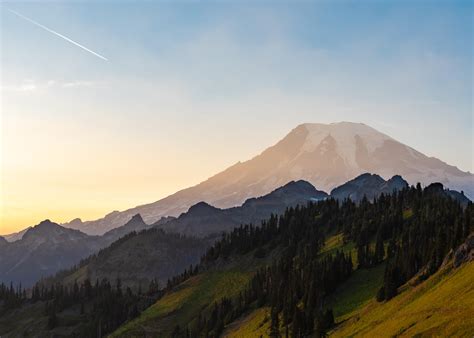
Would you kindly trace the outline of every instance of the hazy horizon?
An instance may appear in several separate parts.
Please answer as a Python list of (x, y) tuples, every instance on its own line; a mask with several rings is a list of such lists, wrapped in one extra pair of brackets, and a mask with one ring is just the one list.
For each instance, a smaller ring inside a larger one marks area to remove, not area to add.
[[(0, 235), (18, 231), (47, 218), (57, 222), (65, 222), (77, 217), (87, 220), (99, 218), (114, 210), (120, 210), (155, 201), (179, 190), (196, 184), (237, 162), (248, 160), (279, 140), (301, 123), (325, 123), (348, 121), (364, 123), (427, 155), (436, 157), (465, 171), (473, 172), (472, 69), (472, 2), (438, 3), (330, 3), (326, 2), (271, 5), (243, 3), (214, 4), (122, 3), (15, 3), (1, 2), (1, 26), (1, 171), (1, 204)], [(78, 43), (90, 52), (8, 11), (16, 12)]]

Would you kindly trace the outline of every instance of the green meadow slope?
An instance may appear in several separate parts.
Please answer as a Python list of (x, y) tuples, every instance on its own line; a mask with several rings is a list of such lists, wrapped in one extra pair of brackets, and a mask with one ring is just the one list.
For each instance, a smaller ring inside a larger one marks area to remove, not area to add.
[(229, 270), (227, 271), (215, 271), (201, 274), (193, 277), (178, 286), (173, 292), (166, 295), (142, 313), (139, 317), (123, 326), (110, 336), (113, 337), (133, 337), (150, 336), (169, 337), (177, 324), (184, 328), (194, 320), (201, 311), (207, 312), (214, 301), (219, 301), (223, 296), (230, 297), (235, 296), (249, 280), (251, 275), (248, 273), (235, 270)]
[[(331, 332), (329, 336), (340, 337), (389, 337), (398, 336), (411, 337), (415, 336), (420, 337), (446, 337), (450, 336), (463, 337), (472, 337), (474, 333), (474, 262), (469, 262), (456, 269), (450, 268), (443, 269), (425, 281), (415, 286), (405, 285), (402, 292), (388, 302), (379, 303), (373, 298), (366, 304), (356, 309), (340, 313), (339, 320), (346, 320), (341, 323)], [(335, 303), (342, 307), (344, 301)], [(361, 288), (362, 284), (356, 289), (355, 294)]]
[(177, 325), (184, 327), (191, 326), (200, 314), (208, 315), (212, 309), (213, 304), (224, 297), (231, 298), (237, 296), (247, 285), (254, 273), (261, 267), (271, 262), (279, 253), (275, 250), (263, 258), (255, 258), (253, 252), (237, 258), (228, 263), (214, 266), (207, 271), (192, 277), (180, 284), (133, 320), (123, 325), (109, 337), (169, 337)]
[[(472, 337), (474, 330), (474, 262), (469, 262), (456, 269), (446, 269), (439, 272), (417, 286), (411, 286), (405, 285), (399, 295), (387, 302), (379, 303), (374, 298), (383, 276), (383, 265), (370, 269), (366, 269), (355, 272), (348, 281), (343, 284), (329, 300), (329, 305), (333, 307), (337, 326), (329, 333), (330, 337), (452, 337)], [(260, 308), (250, 313), (227, 327), (223, 337), (269, 337), (270, 327), (270, 313), (269, 308)]]
[[(334, 314), (337, 320), (341, 320), (346, 314), (364, 305), (374, 297), (383, 280), (384, 265), (382, 264), (374, 268), (368, 269), (355, 270), (352, 276), (344, 283), (337, 290), (328, 300), (329, 307), (333, 308)], [(225, 337), (269, 337), (270, 327), (270, 308), (265, 307), (256, 309), (227, 327), (223, 335)], [(336, 234), (326, 239), (325, 245), (321, 250), (321, 256), (332, 254), (339, 250), (347, 253), (351, 253), (354, 262), (357, 262), (357, 257), (355, 251), (355, 246), (352, 242), (344, 244), (342, 238), (342, 234)], [(281, 334), (285, 334), (282, 327)]]
[[(355, 270), (349, 279), (342, 284), (327, 298), (327, 306), (333, 309), (336, 325), (328, 334), (332, 337), (352, 337), (435, 336), (440, 337), (451, 336), (472, 337), (474, 331), (474, 267), (474, 262), (468, 262), (455, 269), (450, 264), (417, 286), (409, 283), (400, 287), (398, 295), (389, 301), (379, 303), (374, 299), (383, 279), (385, 263), (372, 268)], [(243, 290), (257, 268), (270, 262), (278, 254), (274, 253), (263, 259), (257, 259), (251, 254), (238, 258), (229, 264), (217, 266), (182, 283), (145, 311), (136, 319), (124, 325), (111, 335), (111, 337), (169, 337), (177, 324), (183, 327), (193, 324), (199, 313), (208, 314), (213, 303), (224, 297), (233, 297)], [(270, 308), (262, 307), (251, 310), (227, 326), (222, 337), (269, 337), (270, 329)], [(321, 252), (322, 257), (339, 249), (351, 253), (355, 251), (352, 243), (343, 244), (341, 235), (338, 234), (328, 238)], [(285, 334), (282, 327), (280, 334)]]

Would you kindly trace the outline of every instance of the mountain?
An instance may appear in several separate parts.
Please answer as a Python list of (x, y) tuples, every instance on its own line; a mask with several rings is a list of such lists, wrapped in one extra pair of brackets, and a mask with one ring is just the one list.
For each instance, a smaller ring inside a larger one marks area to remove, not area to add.
[(32, 228), (30, 227), (28, 227), (18, 232), (6, 235), (3, 235), (2, 237), (9, 242), (13, 242), (21, 239), (26, 232), (30, 229)]
[(465, 196), (463, 192), (459, 192), (454, 190), (446, 189), (444, 188), (443, 184), (437, 182), (431, 184), (426, 187), (425, 191), (430, 194), (443, 195), (448, 196), (453, 199), (457, 201), (462, 205), (465, 206), (469, 203), (470, 199)]
[[(2, 238), (0, 240), (0, 282), (8, 282), (21, 283), (27, 287), (42, 277), (50, 276), (60, 270), (70, 267), (86, 257), (109, 245), (121, 237), (133, 231), (139, 231), (149, 228), (140, 215), (135, 215), (131, 220), (122, 226), (114, 229), (101, 236), (91, 236), (80, 231), (64, 227), (49, 220), (44, 221), (33, 227), (28, 228), (21, 237), (14, 241), (9, 242)], [(163, 218), (163, 224), (170, 218)]]
[(212, 243), (208, 240), (186, 237), (176, 234), (169, 234), (160, 229), (153, 228), (138, 233), (132, 232), (96, 254), (86, 259), (85, 263), (70, 273), (63, 275), (59, 280), (66, 283), (73, 283), (76, 279), (80, 282), (87, 278), (92, 281), (106, 279), (113, 281), (120, 277), (122, 284), (136, 289), (140, 286), (145, 289), (154, 278), (163, 286), (168, 279), (180, 273), (193, 264), (197, 264), (201, 256)]
[[(104, 240), (110, 243), (124, 236), (133, 231), (138, 232), (150, 228), (151, 226), (145, 223), (143, 219), (140, 214), (136, 214), (126, 223), (122, 226), (111, 230), (105, 233), (102, 237)], [(163, 217), (152, 226), (160, 226), (174, 219), (173, 217)]]
[(292, 181), (264, 196), (256, 198), (251, 198), (245, 201), (243, 205), (244, 208), (260, 208), (268, 210), (274, 210), (277, 208), (281, 209), (284, 206), (300, 204), (305, 204), (308, 200), (315, 201), (329, 197), (326, 192), (318, 190), (309, 182), (302, 180)]
[(377, 204), (337, 204), (329, 200), (297, 209), (267, 223), (255, 232), (237, 229), (217, 243), (202, 258), (196, 274), (188, 274), (166, 289), (164, 296), (133, 320), (128, 321), (112, 333), (109, 337), (155, 336), (196, 337), (207, 335), (217, 337), (320, 337), (328, 334), (343, 337), (361, 336), (368, 337), (403, 336), (470, 336), (474, 329), (474, 288), (474, 240), (472, 222), (474, 211), (472, 203), (463, 209), (445, 193), (433, 192), (438, 185), (419, 190), (415, 187), (402, 190), (398, 198), (381, 199)]
[(390, 194), (408, 187), (408, 184), (401, 176), (397, 175), (386, 181), (381, 177), (379, 175), (366, 173), (361, 175), (350, 181), (336, 188), (331, 191), (331, 197), (340, 200), (348, 198), (356, 202), (361, 200), (365, 196), (370, 200), (378, 196), (383, 193), (386, 194)]
[[(224, 209), (214, 207), (205, 202), (200, 202), (192, 206), (178, 217), (164, 217), (149, 226), (139, 214), (135, 215), (126, 223), (120, 227), (111, 230), (101, 236), (91, 236), (77, 230), (69, 229), (47, 220), (25, 232), (21, 239), (10, 243), (0, 237), (0, 281), (8, 282), (13, 281), (29, 285), (40, 278), (50, 275), (60, 270), (68, 268), (101, 249), (109, 246), (120, 238), (125, 237), (132, 232), (140, 234), (129, 238), (130, 243), (141, 243), (138, 256), (143, 262), (159, 261), (162, 270), (149, 269), (140, 274), (143, 280), (152, 278), (156, 275), (162, 278), (171, 276), (199, 258), (200, 251), (194, 250), (179, 252), (169, 247), (164, 235), (142, 231), (159, 228), (169, 233), (176, 233), (190, 237), (206, 238), (204, 242), (199, 242), (197, 248), (204, 248), (208, 246), (224, 232), (228, 232), (242, 224), (258, 224), (272, 214), (282, 214), (288, 206), (305, 205), (310, 201), (322, 200), (331, 197), (338, 199), (350, 198), (357, 202), (365, 195), (370, 199), (383, 193), (387, 194), (406, 188), (407, 182), (398, 175), (386, 181), (376, 174), (364, 174), (332, 190), (331, 195), (318, 190), (308, 182), (302, 180), (290, 182), (266, 195), (246, 200), (241, 206)], [(139, 266), (135, 249), (140, 245), (130, 244), (125, 239), (111, 251), (110, 257), (120, 257), (107, 260), (103, 255), (96, 265), (94, 259), (88, 267), (88, 276), (103, 276), (125, 274), (124, 266), (130, 271)], [(453, 190), (444, 189), (443, 184), (435, 183), (426, 188), (427, 192), (446, 195), (456, 199), (464, 206), (470, 201), (463, 194)], [(181, 243), (179, 239), (170, 238), (171, 242)], [(175, 266), (174, 270), (169, 268), (169, 264)], [(148, 233), (156, 241), (148, 238)]]
[[(149, 227), (139, 215), (135, 215), (126, 225), (108, 232), (103, 237), (126, 229), (139, 232), (126, 235), (99, 253), (88, 258), (83, 265), (60, 275), (59, 281), (70, 283), (76, 279), (83, 280), (87, 278), (92, 280), (106, 278), (113, 279), (120, 278), (125, 285), (136, 287), (140, 283), (144, 288), (153, 278), (157, 278), (162, 282), (187, 268), (191, 264), (196, 264), (204, 250), (220, 238), (221, 233), (230, 231), (242, 224), (259, 224), (273, 214), (280, 215), (290, 206), (305, 205), (310, 201), (320, 201), (332, 196), (318, 190), (305, 180), (290, 182), (266, 195), (256, 198), (250, 198), (239, 207), (221, 209), (204, 202), (200, 202), (190, 207), (188, 211), (173, 219), (163, 219)], [(370, 195), (364, 185), (373, 179), (379, 184), (369, 187), (372, 196), (378, 196), (382, 193), (391, 193), (406, 187), (406, 183), (399, 175), (387, 181), (376, 175), (365, 174), (341, 186), (339, 190), (347, 192), (349, 197)]]
[[(317, 190), (309, 183), (302, 181), (288, 183), (265, 196), (247, 200), (242, 206), (228, 209), (219, 209), (202, 202), (195, 205), (176, 219), (172, 217), (163, 217), (152, 225), (147, 224), (139, 214), (134, 215), (128, 222), (99, 236), (91, 236), (76, 230), (67, 228), (47, 220), (28, 230), (21, 239), (11, 243), (0, 239), (0, 282), (21, 282), (27, 286), (39, 279), (70, 267), (85, 258), (112, 244), (114, 248), (108, 251), (108, 255), (101, 254), (100, 259), (90, 261), (88, 276), (92, 277), (123, 274), (125, 279), (125, 270), (135, 271), (137, 276), (158, 277), (163, 278), (172, 276), (197, 260), (205, 247), (206, 249), (214, 240), (195, 240), (176, 238), (172, 235), (168, 238), (160, 233), (142, 231), (154, 228), (160, 228), (170, 232), (179, 233), (194, 237), (205, 237), (209, 235), (219, 235), (224, 231), (228, 231), (243, 223), (257, 223), (275, 213), (281, 213), (288, 207), (327, 197), (326, 193)], [(121, 241), (121, 246), (114, 245), (118, 239), (126, 236), (132, 232), (139, 233), (136, 237), (132, 236)], [(141, 265), (145, 271), (140, 275), (137, 270)], [(152, 261), (159, 265), (150, 265)], [(82, 223), (78, 218), (76, 224)], [(154, 270), (151, 266), (158, 266)], [(189, 244), (187, 252), (185, 248)]]
[(190, 207), (188, 211), (182, 214), (177, 218), (168, 222), (161, 226), (165, 231), (172, 232), (176, 232), (190, 236), (204, 237), (210, 235), (229, 231), (242, 224), (258, 224), (263, 220), (269, 218), (271, 214), (282, 214), (288, 206), (304, 205), (310, 201), (320, 200), (329, 197), (326, 193), (318, 190), (306, 181), (301, 180), (296, 182), (292, 181), (266, 195), (261, 197), (248, 199), (239, 207), (224, 209), (217, 208), (210, 205), (205, 202), (200, 202)]
[(463, 192), (459, 192), (454, 190), (446, 189), (444, 190), (445, 194), (446, 194), (452, 198), (460, 202), (461, 205), (466, 206), (471, 200), (465, 196)]
[(145, 223), (139, 214), (134, 216), (128, 223), (121, 227), (107, 232), (102, 239), (126, 230), (129, 234), (116, 241), (106, 248), (86, 259), (83, 265), (61, 274), (59, 280), (68, 283), (72, 282), (76, 279), (83, 280), (87, 278), (93, 280), (105, 278), (112, 279), (120, 278), (124, 285), (136, 287), (139, 283), (144, 288), (152, 279), (157, 278), (161, 283), (181, 272), (191, 264), (196, 264), (203, 253), (215, 240), (219, 239), (222, 232), (229, 231), (242, 224), (257, 224), (275, 214), (282, 214), (287, 207), (327, 198), (327, 194), (316, 189), (306, 181), (289, 182), (289, 183), (262, 197), (248, 199), (242, 206), (226, 209), (216, 208), (204, 202), (200, 202), (190, 207), (188, 211), (182, 214), (177, 219), (165, 218), (150, 226)]
[[(328, 198), (287, 211), (280, 217), (269, 218), (258, 227), (239, 227), (216, 242), (203, 254), (206, 240), (168, 233), (156, 228), (131, 233), (82, 262), (80, 266), (43, 281), (26, 300), (7, 287), (0, 288), (0, 296), (10, 301), (0, 303), (0, 335), (7, 337), (38, 335), (94, 336), (97, 332), (112, 337), (150, 336), (155, 337), (214, 337), (323, 336), (327, 333), (346, 337), (361, 334), (368, 336), (399, 335), (404, 332), (414, 336), (466, 336), (474, 329), (472, 297), (474, 244), (473, 225), (474, 210), (472, 202), (463, 208), (447, 194), (441, 184), (433, 184), (423, 189), (412, 187), (401, 190), (397, 198), (380, 199), (377, 203), (338, 203)], [(216, 211), (209, 204), (199, 203), (189, 211), (201, 216)], [(172, 277), (164, 288), (163, 280), (170, 272), (182, 270), (185, 265), (199, 260), (199, 264)], [(160, 279), (161, 291), (152, 283), (146, 287), (150, 277)], [(292, 182), (290, 186), (311, 188), (306, 182)], [(136, 216), (133, 223), (143, 226), (141, 218)], [(365, 179), (380, 181), (377, 177), (365, 175)], [(445, 313), (439, 310), (444, 306), (450, 310)]]
[(127, 222), (135, 215), (139, 213), (146, 223), (154, 223), (164, 216), (177, 216), (184, 212), (191, 206), (202, 201), (219, 208), (227, 208), (242, 204), (248, 198), (267, 194), (278, 187), (292, 180), (305, 180), (322, 190), (329, 191), (358, 175), (368, 172), (375, 173), (386, 179), (398, 175), (403, 176), (409, 184), (440, 182), (450, 189), (462, 191), (469, 197), (474, 197), (474, 174), (464, 172), (433, 157), (429, 157), (364, 124), (347, 122), (329, 124), (302, 124), (294, 129), (280, 141), (250, 160), (236, 164), (197, 185), (180, 191), (156, 202), (129, 209), (121, 212), (115, 211), (96, 221), (66, 223), (65, 226), (78, 229), (89, 234), (102, 234)]
[(0, 281), (7, 282), (20, 283), (24, 286), (29, 286), (42, 276), (44, 277), (77, 263), (82, 258), (98, 250), (101, 245), (100, 238), (90, 236), (77, 230), (65, 228), (48, 220), (46, 220), (27, 230), (21, 239), (10, 243), (3, 243), (0, 247)]

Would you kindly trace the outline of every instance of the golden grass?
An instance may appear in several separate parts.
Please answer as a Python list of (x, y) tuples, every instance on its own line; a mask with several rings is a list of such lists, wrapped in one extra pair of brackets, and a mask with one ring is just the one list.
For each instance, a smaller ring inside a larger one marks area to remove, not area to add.
[(246, 286), (251, 277), (251, 273), (234, 270), (229, 270), (225, 271), (210, 271), (191, 278), (180, 285), (142, 313), (139, 317), (122, 326), (109, 337), (126, 337), (147, 336), (168, 337), (176, 325), (180, 325), (183, 328), (191, 324), (200, 312), (204, 314), (208, 311), (215, 301), (219, 301), (224, 297), (234, 297)]
[(394, 336), (407, 337), (419, 337), (428, 336), (445, 337), (449, 336), (464, 337), (472, 337), (474, 330), (474, 261), (455, 270), (439, 272), (424, 282), (414, 287), (407, 287), (405, 291), (386, 303), (378, 303), (374, 300), (370, 301), (367, 305), (357, 311), (345, 322), (331, 332), (331, 336), (336, 337), (390, 337)]
[(65, 278), (63, 282), (64, 284), (69, 285), (67, 284), (72, 284), (76, 281), (78, 284), (84, 282), (88, 277), (88, 266), (86, 265), (78, 269), (73, 273)]
[(341, 233), (334, 235), (326, 239), (324, 246), (321, 249), (321, 254), (332, 251), (335, 249), (341, 248), (343, 245), (343, 235), (344, 234)]
[(262, 308), (258, 308), (242, 318), (228, 326), (222, 336), (228, 338), (232, 338), (261, 337), (268, 337), (269, 333), (270, 315), (270, 307), (264, 307)]
[(384, 263), (369, 269), (363, 269), (355, 270), (348, 280), (346, 281), (337, 288), (334, 293), (330, 295), (326, 301), (327, 307), (333, 309), (336, 322), (340, 322), (350, 317), (353, 312), (356, 311), (375, 297), (378, 290), (382, 284), (385, 267)]
[(413, 215), (413, 211), (410, 207), (410, 209), (403, 210), (403, 219), (405, 220), (411, 218)]
[(196, 288), (197, 281), (198, 277), (194, 277), (187, 281), (178, 289), (173, 292), (166, 295), (144, 311), (139, 317), (127, 323), (114, 332), (108, 337), (113, 337), (132, 336), (141, 329), (145, 330), (147, 324), (157, 318), (166, 316), (180, 308), (191, 295)]

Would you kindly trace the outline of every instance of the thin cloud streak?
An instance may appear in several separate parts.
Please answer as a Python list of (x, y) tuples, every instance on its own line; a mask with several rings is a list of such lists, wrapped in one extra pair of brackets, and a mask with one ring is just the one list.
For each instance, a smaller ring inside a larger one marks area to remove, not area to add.
[(64, 88), (87, 87), (95, 87), (100, 85), (102, 84), (97, 82), (91, 81), (75, 81), (73, 82), (67, 82), (62, 84), (61, 86)]
[(54, 34), (75, 45), (102, 59), (106, 61), (110, 61), (108, 59), (101, 55), (76, 42), (61, 34), (37, 22), (13, 10), (9, 9), (7, 9), (7, 10), (21, 18), (39, 27), (44, 29), (49, 32)]
[(93, 81), (81, 80), (65, 82), (60, 81), (56, 80), (49, 80), (45, 82), (38, 82), (32, 79), (28, 79), (18, 84), (0, 85), (0, 91), (11, 92), (23, 92), (27, 93), (32, 92), (39, 90), (65, 88), (63, 89), (82, 88), (94, 88), (103, 87), (108, 83)]

